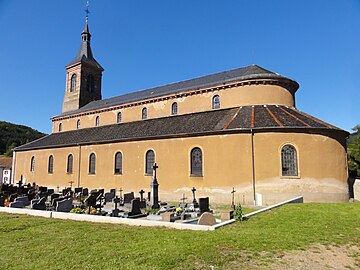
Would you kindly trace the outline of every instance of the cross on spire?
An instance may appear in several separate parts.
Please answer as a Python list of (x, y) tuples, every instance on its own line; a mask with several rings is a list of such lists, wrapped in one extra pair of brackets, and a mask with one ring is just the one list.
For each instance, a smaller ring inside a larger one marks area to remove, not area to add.
[(88, 20), (88, 16), (90, 12), (89, 9), (90, 3), (89, 5), (89, 0), (87, 0), (86, 3), (86, 7), (85, 11), (86, 15), (86, 20)]

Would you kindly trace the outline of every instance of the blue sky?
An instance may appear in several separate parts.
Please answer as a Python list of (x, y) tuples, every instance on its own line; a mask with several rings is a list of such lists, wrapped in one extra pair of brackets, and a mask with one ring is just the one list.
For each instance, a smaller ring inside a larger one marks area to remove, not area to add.
[[(91, 0), (89, 22), (92, 37), (92, 47), (95, 57), (104, 68), (102, 89), (103, 99), (125, 93), (249, 65), (254, 63), (297, 81), (301, 85), (296, 95), (296, 105), (298, 109), (348, 131), (360, 122), (360, 95), (358, 78), (360, 74), (360, 0), (304, 0), (300, 1), (236, 0), (196, 0), (171, 1), (167, 0), (140, 1)], [(26, 1), (20, 0), (0, 0), (0, 92), (1, 96), (0, 120), (27, 125), (46, 133), (51, 133), (50, 117), (60, 114), (65, 88), (65, 66), (74, 58), (79, 47), (85, 19), (85, 0), (63, 0), (59, 1), (41, 0)]]

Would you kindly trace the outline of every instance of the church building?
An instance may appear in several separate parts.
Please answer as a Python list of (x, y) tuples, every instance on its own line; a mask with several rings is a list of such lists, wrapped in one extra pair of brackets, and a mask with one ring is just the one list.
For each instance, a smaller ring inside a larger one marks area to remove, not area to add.
[(33, 182), (56, 189), (71, 186), (112, 189), (121, 189), (127, 192), (150, 191), (154, 161), (158, 166), (157, 173), (160, 200), (178, 201), (185, 194), (190, 200), (192, 187), (197, 188), (197, 196), (209, 196), (211, 202), (230, 203), (232, 189), (236, 190), (236, 200), (243, 204), (267, 205), (302, 195), (305, 202), (338, 202), (348, 200), (346, 142), (347, 132), (331, 125), (295, 108), (295, 94), (299, 87), (298, 82), (255, 65), (248, 66), (122, 95), (102, 100), (102, 73), (104, 69), (95, 59), (90, 46), (91, 36), (87, 19), (81, 37), (81, 46), (74, 60), (66, 66), (66, 84), (62, 112), (52, 118), (52, 134), (16, 148), (13, 161), (14, 182), (22, 177), (28, 184)]

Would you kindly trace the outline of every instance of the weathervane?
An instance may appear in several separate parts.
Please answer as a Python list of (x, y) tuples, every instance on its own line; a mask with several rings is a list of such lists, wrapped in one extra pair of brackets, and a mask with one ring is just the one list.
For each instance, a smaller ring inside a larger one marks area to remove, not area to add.
[(87, 0), (86, 3), (86, 7), (85, 11), (86, 15), (86, 20), (88, 20), (88, 16), (90, 12), (89, 9), (89, 4), (90, 6), (89, 1), (90, 0)]

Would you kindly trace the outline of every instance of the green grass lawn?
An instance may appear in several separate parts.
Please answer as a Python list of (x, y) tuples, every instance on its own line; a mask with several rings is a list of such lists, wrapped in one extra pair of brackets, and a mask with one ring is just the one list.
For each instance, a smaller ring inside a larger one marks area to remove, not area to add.
[(304, 249), (314, 243), (337, 245), (350, 244), (360, 245), (360, 203), (344, 203), (342, 204), (292, 204), (252, 217), (247, 221), (233, 224), (214, 231), (205, 232), (199, 231), (184, 231), (154, 227), (133, 227), (122, 225), (103, 224), (71, 221), (50, 219), (19, 215), (0, 213), (0, 239), (2, 247), (0, 254), (1, 269), (210, 269), (210, 265), (218, 269), (229, 269), (256, 262), (265, 263), (271, 259), (273, 254), (287, 250)]

